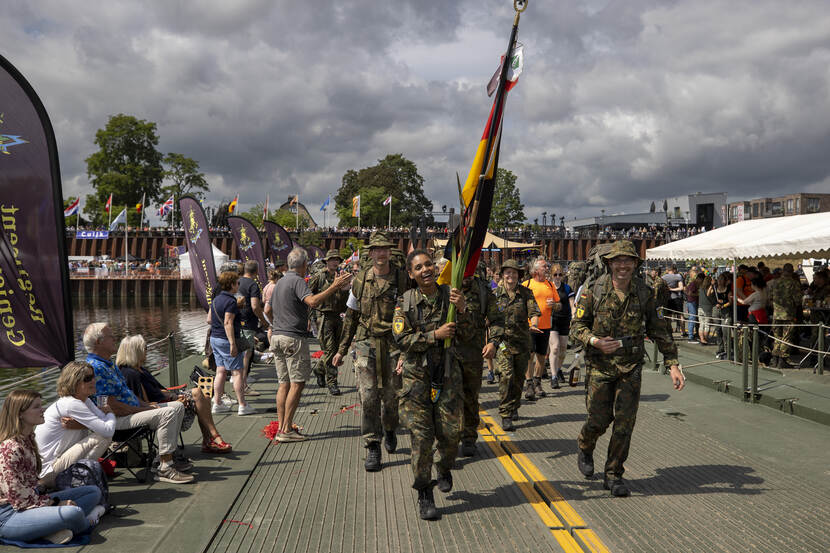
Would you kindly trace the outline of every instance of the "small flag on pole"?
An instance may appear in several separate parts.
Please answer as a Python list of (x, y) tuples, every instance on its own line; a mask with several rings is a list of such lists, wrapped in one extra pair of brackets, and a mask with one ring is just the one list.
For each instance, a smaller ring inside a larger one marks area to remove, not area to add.
[(328, 207), (330, 203), (331, 197), (329, 194), (327, 198), (321, 206), (320, 209), (320, 211), (325, 211), (327, 207)]
[(122, 223), (127, 224), (127, 208), (125, 207), (113, 221), (110, 225), (109, 230), (112, 231), (116, 230), (118, 224)]
[(298, 195), (294, 195), (292, 199), (290, 200), (289, 205), (290, 206), (298, 203)]
[(142, 207), (143, 207), (141, 203), (137, 203), (135, 208), (137, 213), (139, 213), (142, 211)]
[(360, 195), (356, 195), (358, 196), (353, 197), (352, 203), (353, 203), (352, 217), (360, 217)]
[(66, 217), (77, 214), (79, 207), (80, 197), (79, 197), (71, 203), (65, 208), (64, 212), (64, 216)]
[(172, 211), (174, 206), (174, 199), (171, 194), (171, 197), (160, 206), (157, 212), (159, 216), (163, 217)]
[(392, 199), (392, 197), (390, 194), (383, 202), (383, 206), (387, 206), (391, 203)]
[(235, 198), (230, 203), (228, 207), (228, 213), (235, 213), (238, 202), (238, 193)]
[(110, 194), (108, 199), (105, 205), (105, 210), (108, 214), (110, 212), (112, 204), (112, 194)]
[(264, 207), (263, 220), (267, 219), (269, 210), (269, 195), (266, 195), (266, 201)]
[[(516, 84), (523, 69), (523, 45), (518, 45), (513, 52), (511, 62), (508, 68), (508, 73), (506, 79), (505, 90), (510, 91)], [(502, 54), (499, 66), (489, 82), (487, 86), (487, 92), (489, 98), (497, 89), (502, 65), (504, 62), (504, 57)]]
[(354, 263), (359, 262), (359, 250), (355, 250), (351, 256), (346, 260), (346, 263)]

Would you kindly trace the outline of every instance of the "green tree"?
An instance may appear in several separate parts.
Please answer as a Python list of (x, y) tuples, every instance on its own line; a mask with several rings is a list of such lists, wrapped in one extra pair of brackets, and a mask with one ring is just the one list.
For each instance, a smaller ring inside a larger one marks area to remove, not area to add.
[[(424, 196), (423, 185), (424, 179), (418, 172), (416, 165), (401, 154), (389, 154), (376, 165), (358, 170), (350, 169), (344, 174), (341, 185), (335, 197), (335, 210), (339, 217), (342, 225), (357, 225), (357, 218), (352, 217), (352, 197), (361, 195), (361, 225), (366, 226), (386, 227), (389, 215), (389, 207), (381, 205), (388, 196), (392, 195), (392, 226), (409, 226), (416, 223), (421, 214), (432, 212), (432, 202)], [(428, 215), (428, 224), (432, 224), (432, 216)]]
[[(286, 228), (295, 228), (297, 225), (297, 215), (286, 209), (280, 209), (268, 215), (270, 220)], [(301, 214), (299, 218), (300, 228), (306, 228), (310, 227), (311, 223), (308, 218)], [(263, 204), (258, 204), (260, 212), (260, 221), (262, 217), (263, 207)]]
[(297, 238), (297, 243), (302, 246), (313, 246), (322, 247), (324, 243), (321, 231), (313, 230), (305, 230), (301, 232)]
[(146, 193), (146, 204), (159, 200), (164, 172), (162, 165), (162, 155), (156, 148), (158, 140), (155, 123), (122, 114), (110, 116), (106, 127), (96, 132), (95, 142), (99, 150), (86, 158), (88, 177), (95, 191), (86, 198), (84, 210), (94, 224), (99, 225), (106, 222), (108, 217), (104, 207), (110, 194), (113, 198), (112, 215), (117, 215), (126, 204), (128, 208), (128, 218), (130, 225), (137, 225), (141, 215), (134, 209)]
[(497, 172), (490, 223), (490, 227), (497, 229), (504, 228), (521, 224), (525, 221), (524, 206), (521, 202), (520, 192), (516, 184), (517, 178), (510, 170), (499, 168)]
[[(199, 171), (199, 163), (191, 158), (187, 157), (182, 154), (170, 152), (162, 159), (167, 168), (164, 172), (164, 176), (171, 181), (170, 185), (162, 187), (162, 197), (166, 199), (173, 195), (176, 202), (183, 195), (190, 195), (200, 200), (204, 199), (205, 193), (209, 190), (209, 186), (204, 174)], [(179, 211), (175, 209), (175, 217), (177, 222), (181, 220)]]
[(340, 254), (344, 260), (350, 257), (355, 251), (359, 251), (364, 245), (364, 241), (358, 238), (351, 237), (346, 240), (346, 245), (339, 250)]

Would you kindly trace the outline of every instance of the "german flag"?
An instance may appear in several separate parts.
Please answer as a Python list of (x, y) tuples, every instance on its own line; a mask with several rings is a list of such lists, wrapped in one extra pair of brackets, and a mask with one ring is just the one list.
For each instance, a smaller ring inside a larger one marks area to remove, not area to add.
[(230, 203), (228, 207), (228, 213), (235, 213), (238, 202), (238, 193), (233, 200)]

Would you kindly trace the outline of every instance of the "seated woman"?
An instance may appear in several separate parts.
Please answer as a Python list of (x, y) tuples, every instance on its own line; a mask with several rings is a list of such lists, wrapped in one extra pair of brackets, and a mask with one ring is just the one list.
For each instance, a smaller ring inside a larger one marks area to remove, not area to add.
[(81, 459), (89, 459), (96, 460), (103, 455), (110, 443), (115, 429), (115, 416), (107, 405), (100, 409), (88, 398), (96, 393), (94, 369), (86, 362), (74, 361), (67, 364), (62, 370), (57, 383), (57, 391), (59, 398), (45, 412), (45, 422), (35, 428), (35, 436), (42, 460), (42, 469), (40, 475), (44, 485), (52, 488), (56, 475)]
[(96, 486), (83, 486), (49, 494), (41, 493), (37, 488), (42, 465), (34, 435), (35, 426), (44, 423), (44, 411), (40, 394), (30, 390), (14, 390), (6, 398), (0, 410), (0, 537), (11, 540), (28, 542), (40, 539), (53, 543), (68, 543), (75, 534), (83, 532), (95, 524), (104, 508), (96, 508), (102, 495)]
[(146, 359), (146, 343), (141, 335), (126, 336), (121, 342), (117, 354), (116, 363), (131, 390), (140, 398), (149, 403), (160, 403), (179, 401), (185, 406), (185, 414), (181, 428), (182, 432), (189, 429), (194, 419), (198, 418), (199, 425), (203, 436), (202, 453), (228, 453), (232, 451), (232, 446), (224, 441), (217, 430), (212, 417), (210, 401), (197, 386), (191, 390), (169, 391), (143, 366)]

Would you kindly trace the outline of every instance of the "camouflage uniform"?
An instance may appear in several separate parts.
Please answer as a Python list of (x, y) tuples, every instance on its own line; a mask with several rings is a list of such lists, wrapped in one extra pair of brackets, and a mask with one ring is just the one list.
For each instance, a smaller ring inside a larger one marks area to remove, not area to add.
[(796, 321), (798, 313), (802, 304), (802, 292), (800, 283), (793, 279), (792, 272), (784, 272), (780, 277), (774, 280), (771, 289), (771, 299), (773, 307), (773, 333), (776, 339), (771, 356), (785, 359), (789, 356), (790, 344), (794, 343), (796, 331), (792, 323)]
[[(319, 341), (324, 354), (320, 363), (315, 366), (315, 374), (325, 376), (326, 385), (330, 387), (337, 385), (338, 369), (332, 363), (332, 359), (337, 352), (341, 337), (343, 324), (342, 317), (346, 310), (346, 303), (348, 296), (348, 290), (338, 290), (316, 309), (318, 316), (317, 320)], [(333, 283), (335, 276), (325, 269), (313, 275), (309, 280), (309, 288), (314, 295), (324, 291)], [(336, 258), (343, 261), (337, 250), (329, 250), (324, 261)]]
[[(431, 368), (440, 368), (444, 361), (443, 340), (435, 340), (434, 333), (444, 322), (449, 304), (449, 286), (441, 285), (432, 297), (427, 297), (418, 289), (408, 290), (398, 302), (393, 323), (394, 334), (404, 356), (399, 407), (401, 416), (411, 435), (411, 463), (414, 477), (413, 488), (420, 490), (429, 486), (432, 478), (433, 444), (437, 446), (438, 459), (435, 463), (438, 475), (448, 474), (452, 468), (458, 449), (462, 410), (462, 376), (460, 367), (453, 347), (446, 353), (452, 357), (449, 369), (444, 372), (443, 387), (436, 403), (431, 402)], [(468, 316), (469, 311), (458, 315), (460, 321)]]
[(485, 335), (489, 324), (489, 341), (497, 346), (501, 343), (504, 333), (504, 316), (499, 310), (493, 293), (488, 282), (476, 276), (465, 280), (461, 288), (465, 298), (467, 317), (458, 317), (456, 333), (456, 347), (463, 374), (463, 395), (464, 399), (463, 426), (461, 437), (462, 442), (476, 442), (479, 422), (479, 394), (481, 386), (483, 362), (482, 351), (485, 345)]
[[(358, 272), (353, 282), (351, 293), (356, 301), (356, 309), (347, 308), (338, 354), (345, 356), (351, 344), (355, 353), (355, 368), (362, 408), (361, 419), (361, 431), (365, 447), (380, 442), (384, 430), (388, 432), (394, 431), (399, 424), (397, 394), (401, 386), (401, 379), (394, 372), (400, 350), (392, 335), (392, 320), (398, 299), (409, 286), (408, 276), (403, 268), (390, 267), (390, 273), (378, 277), (370, 266)], [(375, 232), (370, 239), (370, 247), (390, 247), (391, 243), (381, 232)]]
[[(590, 380), (587, 384), (587, 402), (588, 418), (578, 437), (578, 446), (583, 452), (592, 453), (598, 439), (613, 421), (613, 426), (605, 468), (606, 477), (610, 480), (620, 479), (624, 471), (623, 465), (627, 457), (639, 402), (645, 338), (646, 334), (656, 342), (667, 367), (678, 364), (677, 350), (667, 326), (658, 314), (654, 292), (639, 277), (632, 277), (630, 288), (622, 297), (613, 288), (610, 275), (604, 275), (580, 294), (570, 331), (571, 338), (585, 345), (585, 359), (590, 372)], [(592, 337), (626, 338), (626, 346), (608, 356), (589, 344)], [(616, 256), (623, 255), (639, 258), (632, 244), (627, 241), (620, 241), (603, 257), (606, 262)]]
[[(501, 284), (495, 291), (496, 304), (498, 311), (504, 315), (504, 337), (496, 356), (496, 364), (500, 373), (499, 388), (500, 401), (499, 412), (502, 417), (515, 418), (520, 404), (521, 394), (530, 357), (531, 339), (528, 320), (541, 314), (532, 291), (518, 283), (512, 297)], [(501, 268), (502, 273), (506, 268), (517, 269), (521, 281), (522, 272), (515, 261), (507, 259)]]

